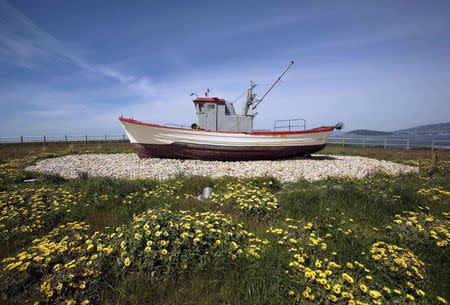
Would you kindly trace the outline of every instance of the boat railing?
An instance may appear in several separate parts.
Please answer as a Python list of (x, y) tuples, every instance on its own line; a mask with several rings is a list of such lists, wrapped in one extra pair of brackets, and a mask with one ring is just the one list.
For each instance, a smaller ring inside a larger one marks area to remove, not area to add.
[[(304, 131), (306, 128), (306, 120), (304, 119), (290, 119), (288, 120), (276, 120), (274, 123), (274, 131), (276, 131), (282, 129), (288, 129), (289, 131), (294, 130), (298, 130), (301, 128), (303, 128)], [(298, 129), (295, 128), (300, 128)]]

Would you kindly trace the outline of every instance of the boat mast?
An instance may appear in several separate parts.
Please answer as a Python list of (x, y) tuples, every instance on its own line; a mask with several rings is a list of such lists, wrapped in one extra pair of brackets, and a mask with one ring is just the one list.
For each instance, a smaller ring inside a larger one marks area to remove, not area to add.
[(244, 105), (243, 111), (243, 115), (252, 115), (249, 110), (250, 110), (250, 106), (253, 104), (254, 98), (256, 95), (253, 94), (253, 90), (255, 87), (257, 85), (252, 82), (254, 81), (250, 81), (250, 85), (248, 90), (247, 91), (247, 95), (246, 102)]
[(256, 104), (252, 107), (252, 110), (255, 110), (257, 107), (263, 100), (267, 95), (273, 88), (281, 79), (284, 75), (290, 68), (294, 63), (295, 62), (291, 60), (291, 61), (284, 71), (283, 71), (277, 79), (266, 92), (262, 97), (262, 98), (257, 100)]

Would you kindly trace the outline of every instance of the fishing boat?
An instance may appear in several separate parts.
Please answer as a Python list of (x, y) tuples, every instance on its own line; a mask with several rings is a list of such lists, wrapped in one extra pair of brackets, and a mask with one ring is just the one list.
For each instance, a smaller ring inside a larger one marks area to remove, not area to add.
[[(330, 134), (335, 129), (340, 129), (342, 125), (324, 126), (306, 130), (306, 121), (302, 119), (275, 121), (274, 129), (269, 131), (253, 130), (253, 121), (257, 113), (256, 108), (294, 63), (292, 60), (287, 67), (261, 98), (257, 99), (253, 92), (255, 85), (252, 81), (246, 91), (247, 97), (241, 114), (236, 113), (233, 103), (219, 97), (208, 97), (209, 90), (205, 93), (205, 97), (196, 96), (193, 100), (198, 120), (188, 128), (181, 126), (171, 126), (148, 123), (121, 116), (119, 119), (125, 131), (137, 154), (141, 158), (174, 158), (230, 161), (253, 160), (275, 159), (309, 155), (323, 149)], [(299, 127), (302, 122), (302, 130), (292, 130)]]

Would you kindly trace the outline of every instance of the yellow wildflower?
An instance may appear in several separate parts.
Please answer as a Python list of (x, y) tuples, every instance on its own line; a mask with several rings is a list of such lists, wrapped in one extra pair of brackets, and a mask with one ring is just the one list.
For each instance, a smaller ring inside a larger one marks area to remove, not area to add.
[(375, 290), (370, 290), (369, 294), (373, 299), (377, 299), (381, 297), (381, 293)]

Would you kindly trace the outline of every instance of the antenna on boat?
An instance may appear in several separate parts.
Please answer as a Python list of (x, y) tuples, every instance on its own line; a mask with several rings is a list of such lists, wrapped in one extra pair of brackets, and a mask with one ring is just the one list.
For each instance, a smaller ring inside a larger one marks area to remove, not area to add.
[(194, 96), (195, 95), (198, 99), (198, 94), (194, 93), (191, 93), (190, 96)]
[[(277, 79), (266, 92), (262, 97), (262, 98), (257, 100), (256, 104), (252, 107), (252, 110), (255, 110), (257, 107), (263, 100), (267, 95), (273, 88), (281, 79), (284, 75), (290, 68), (294, 63), (295, 62), (291, 60), (289, 64), (286, 68), (280, 75)], [(248, 111), (248, 106), (253, 103), (253, 97), (250, 104), (249, 103), (249, 99), (247, 97), (247, 105), (248, 103), (247, 109)], [(255, 88), (254, 87), (253, 85), (253, 88), (249, 89), (249, 94), (251, 93), (251, 89)]]

